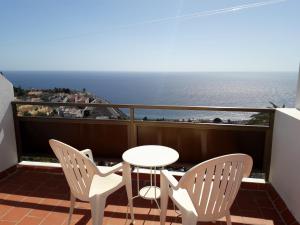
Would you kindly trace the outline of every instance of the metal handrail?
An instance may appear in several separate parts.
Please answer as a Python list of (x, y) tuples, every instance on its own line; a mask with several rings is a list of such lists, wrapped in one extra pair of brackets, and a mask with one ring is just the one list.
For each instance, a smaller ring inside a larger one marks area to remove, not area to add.
[(275, 111), (276, 110), (271, 108), (239, 107), (231, 107), (209, 106), (190, 106), (168, 105), (156, 105), (134, 104), (110, 104), (104, 103), (106, 104), (98, 103), (74, 103), (52, 102), (39, 102), (17, 101), (12, 101), (13, 106), (14, 105), (42, 105), (53, 106), (86, 107), (103, 107), (120, 108), (137, 109), (172, 110), (187, 110), (210, 111), (218, 111), (241, 112), (258, 112), (271, 113)]

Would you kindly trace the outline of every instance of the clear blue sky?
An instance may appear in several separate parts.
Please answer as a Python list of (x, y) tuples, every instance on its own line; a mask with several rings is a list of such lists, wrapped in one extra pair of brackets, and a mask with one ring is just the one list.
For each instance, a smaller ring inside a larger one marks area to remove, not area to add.
[[(0, 70), (93, 70), (150, 71), (297, 71), (300, 60), (300, 0), (288, 0), (264, 5), (267, 1), (253, 0), (108, 0), (92, 0), (88, 1), (80, 0), (0, 0)], [(242, 5), (238, 10), (233, 11), (229, 8)]]

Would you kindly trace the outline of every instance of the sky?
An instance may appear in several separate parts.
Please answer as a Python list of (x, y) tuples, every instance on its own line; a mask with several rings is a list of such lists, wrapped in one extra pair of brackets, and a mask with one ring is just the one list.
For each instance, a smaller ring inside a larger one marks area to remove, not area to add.
[(87, 70), (104, 71), (298, 71), (300, 59), (300, 0), (174, 0), (35, 0), (0, 0), (0, 71), (13, 70), (60, 70), (83, 71)]

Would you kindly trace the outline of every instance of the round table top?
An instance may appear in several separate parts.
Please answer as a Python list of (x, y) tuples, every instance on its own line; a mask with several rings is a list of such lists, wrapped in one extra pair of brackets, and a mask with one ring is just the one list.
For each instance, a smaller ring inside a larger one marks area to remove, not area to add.
[(161, 167), (169, 165), (177, 161), (179, 157), (179, 156), (178, 152), (171, 148), (165, 146), (155, 145), (142, 145), (144, 146), (140, 146), (129, 149), (123, 153), (122, 157), (124, 161), (130, 164), (135, 166), (146, 167)]

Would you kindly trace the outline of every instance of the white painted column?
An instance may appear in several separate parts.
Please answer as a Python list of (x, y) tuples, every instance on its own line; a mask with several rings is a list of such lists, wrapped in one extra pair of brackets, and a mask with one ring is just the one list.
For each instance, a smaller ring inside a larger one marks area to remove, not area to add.
[(299, 70), (298, 79), (298, 83), (296, 93), (296, 107), (299, 111), (300, 109), (300, 63), (299, 66)]
[(272, 152), (271, 158), (270, 175), (270, 181), (273, 186), (284, 201), (290, 211), (294, 216), (299, 223), (300, 220), (300, 199), (299, 195), (300, 185), (299, 166), (300, 158), (300, 141), (299, 137), (300, 131), (300, 111), (294, 108), (282, 108), (280, 109), (276, 109), (273, 133)]
[(296, 108), (280, 108), (276, 109), (274, 123), (273, 136), (271, 160), (270, 171), (270, 182), (287, 205), (287, 207), (299, 223), (300, 219), (300, 200), (299, 196), (300, 184), (299, 168), (300, 156), (300, 141), (299, 137), (300, 131), (300, 64), (299, 66), (298, 84), (296, 92)]
[(14, 97), (13, 85), (0, 73), (0, 172), (5, 170), (17, 164), (17, 152), (15, 134), (14, 126), (13, 115), (11, 104), (11, 101), (13, 101)]

